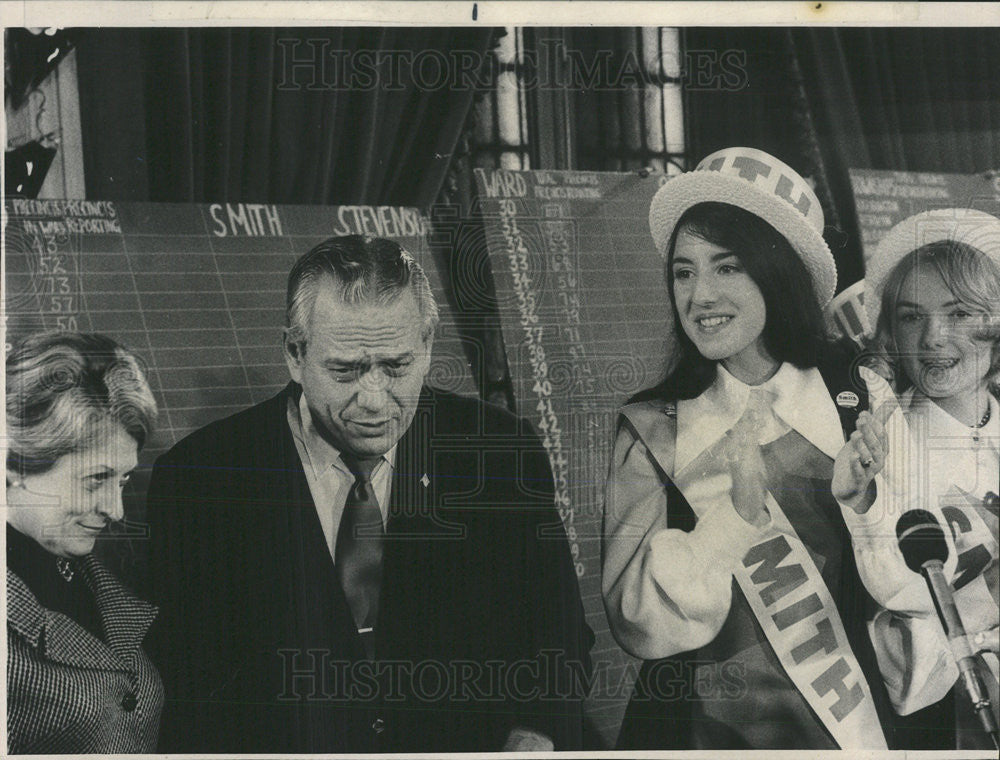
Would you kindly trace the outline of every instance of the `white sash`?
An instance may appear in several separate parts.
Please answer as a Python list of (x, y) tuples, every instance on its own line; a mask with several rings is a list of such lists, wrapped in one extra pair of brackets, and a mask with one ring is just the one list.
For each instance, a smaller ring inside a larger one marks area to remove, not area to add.
[[(765, 501), (773, 520), (761, 539), (748, 551), (734, 576), (786, 673), (842, 749), (887, 749), (885, 739), (868, 684), (852, 650), (834, 601), (818, 569), (777, 501), (768, 493)], [(730, 491), (732, 482), (727, 462), (720, 450), (720, 437), (672, 478), (699, 519), (713, 509), (733, 509)], [(652, 451), (669, 475), (674, 462), (664, 462)]]

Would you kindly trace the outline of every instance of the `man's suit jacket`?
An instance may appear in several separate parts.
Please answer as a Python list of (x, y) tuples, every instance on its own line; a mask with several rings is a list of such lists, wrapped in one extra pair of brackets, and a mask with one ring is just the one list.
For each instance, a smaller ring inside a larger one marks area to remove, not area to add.
[(381, 603), (374, 661), (367, 662), (334, 567), (286, 419), (287, 402), (301, 391), (293, 383), (272, 399), (193, 433), (157, 460), (148, 493), (151, 537), (150, 592), (162, 610), (153, 645), (168, 693), (160, 748), (165, 751), (235, 752), (498, 751), (511, 726), (533, 727), (553, 737), (559, 750), (578, 746), (593, 636), (585, 622), (573, 566), (553, 498), (552, 476), (547, 457), (529, 424), (483, 402), (425, 389), (412, 424), (397, 446), (387, 526)]

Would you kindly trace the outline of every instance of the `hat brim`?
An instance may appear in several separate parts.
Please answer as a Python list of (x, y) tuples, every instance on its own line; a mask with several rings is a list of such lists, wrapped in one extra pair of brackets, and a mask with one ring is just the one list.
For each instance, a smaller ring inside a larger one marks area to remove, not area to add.
[(652, 199), (649, 215), (650, 229), (657, 249), (664, 258), (667, 253), (666, 249), (678, 220), (692, 206), (705, 202), (720, 202), (739, 207), (765, 220), (784, 236), (800, 256), (812, 278), (818, 300), (824, 309), (836, 292), (837, 275), (835, 262), (829, 247), (818, 230), (809, 223), (806, 218), (787, 202), (761, 190), (745, 180), (713, 171), (693, 171), (668, 180)]
[(879, 241), (875, 253), (866, 261), (864, 303), (872, 332), (876, 330), (881, 310), (884, 287), (888, 276), (907, 255), (917, 249), (934, 243), (952, 241), (967, 243), (981, 251), (1000, 266), (1000, 219), (988, 213), (973, 209), (957, 208), (945, 208), (922, 212), (909, 217), (898, 223)]

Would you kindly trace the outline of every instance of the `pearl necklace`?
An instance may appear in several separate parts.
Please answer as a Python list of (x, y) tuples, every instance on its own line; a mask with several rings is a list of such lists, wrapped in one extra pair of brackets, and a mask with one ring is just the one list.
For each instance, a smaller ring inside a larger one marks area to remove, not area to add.
[(981, 435), (980, 430), (990, 421), (991, 415), (989, 404), (986, 411), (977, 424), (972, 427), (972, 436), (974, 441), (978, 443)]
[(989, 421), (991, 417), (991, 411), (988, 405), (986, 411), (980, 420), (975, 426), (975, 428), (981, 428), (985, 426)]

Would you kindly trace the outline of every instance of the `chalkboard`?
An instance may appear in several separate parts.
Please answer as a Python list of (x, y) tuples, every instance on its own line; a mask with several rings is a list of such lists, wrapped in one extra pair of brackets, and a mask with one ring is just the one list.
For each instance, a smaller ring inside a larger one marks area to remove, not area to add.
[(319, 242), (333, 235), (368, 234), (392, 238), (413, 254), (427, 273), (441, 313), (428, 383), (466, 395), (477, 395), (436, 262), (427, 245), (428, 221), (413, 208), (351, 206), (321, 207), (250, 204), (163, 204), (9, 199), (5, 202), (6, 280), (5, 320), (7, 348), (23, 335), (42, 330), (79, 330), (105, 333), (135, 351), (144, 364), (161, 412), (156, 432), (141, 455), (134, 488), (129, 489), (124, 535), (143, 536), (144, 495), (151, 465), (156, 456), (191, 431), (268, 398), (289, 381), (281, 349), (287, 274), (296, 259)]
[(884, 234), (893, 226), (909, 216), (932, 209), (953, 207), (972, 208), (1000, 217), (1000, 174), (995, 176), (936, 173), (904, 172), (850, 169), (849, 173), (861, 230), (863, 251), (866, 258), (871, 255)]
[(666, 177), (633, 174), (542, 171), (476, 170), (476, 178), (500, 312), (505, 348), (519, 413), (534, 421), (549, 453), (556, 482), (556, 497), (571, 545), (588, 620), (598, 639), (592, 654), (597, 674), (587, 711), (608, 744), (614, 741), (634, 679), (636, 662), (620, 651), (609, 632), (601, 598), (600, 540), (603, 493), (614, 433), (615, 411), (631, 394), (662, 379), (670, 351), (671, 320), (661, 259), (654, 249), (647, 222), (650, 201)]

